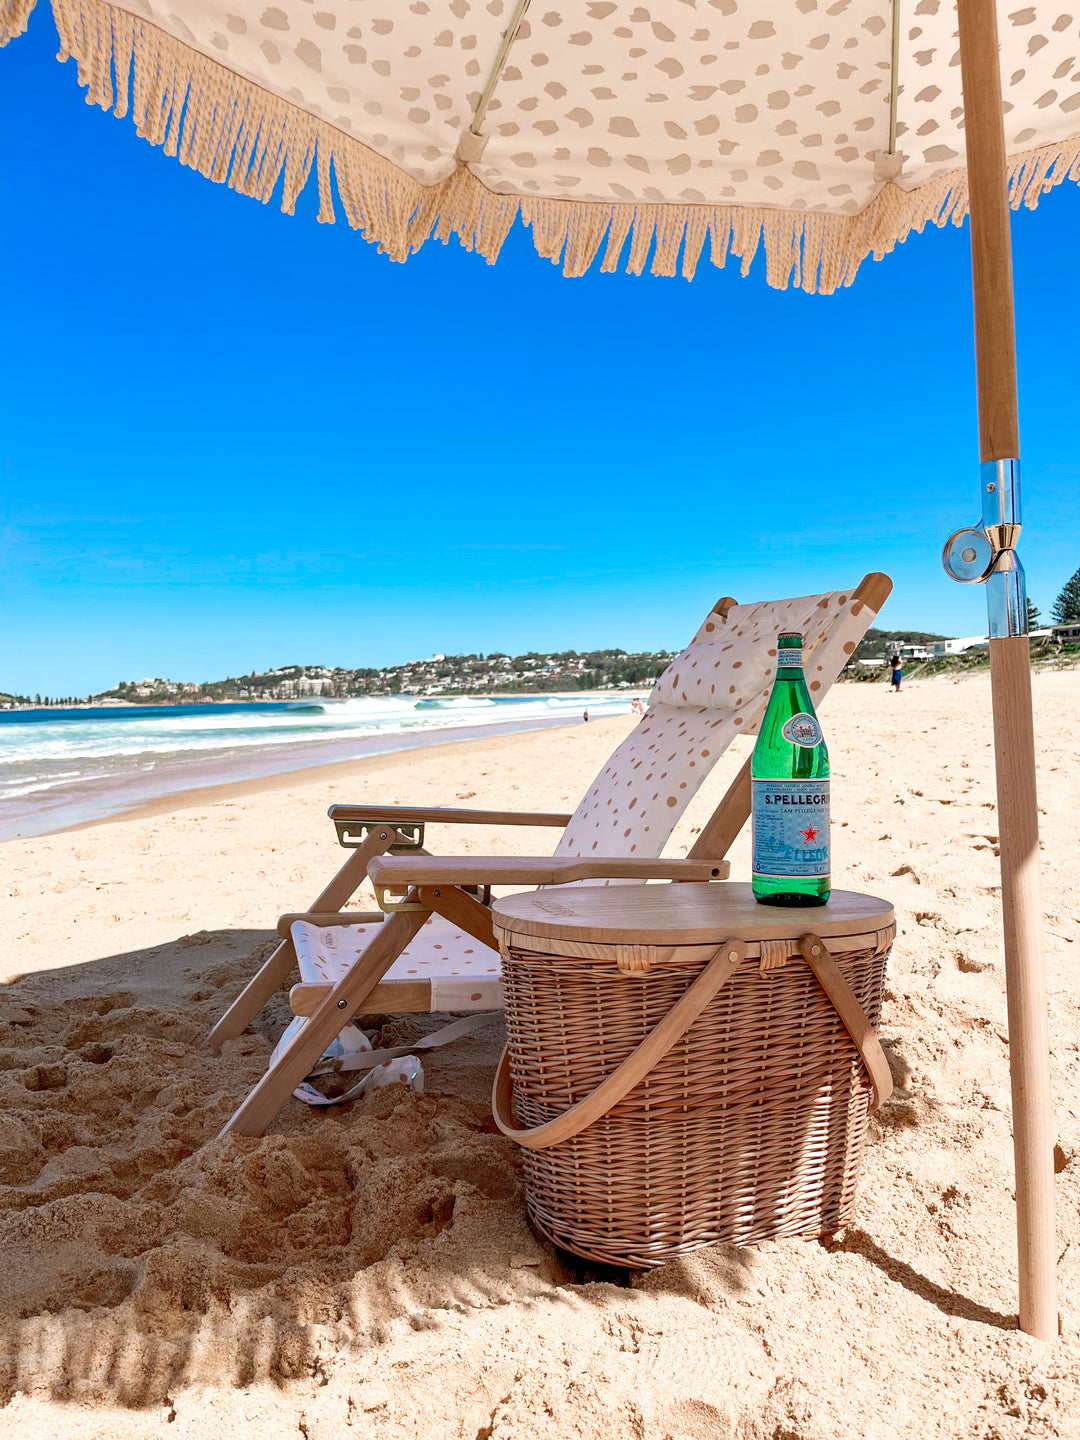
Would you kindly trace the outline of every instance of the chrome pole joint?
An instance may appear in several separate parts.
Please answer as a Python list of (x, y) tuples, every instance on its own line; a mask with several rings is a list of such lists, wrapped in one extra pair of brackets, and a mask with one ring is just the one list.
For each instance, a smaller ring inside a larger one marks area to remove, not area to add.
[(982, 515), (978, 524), (957, 530), (946, 541), (942, 556), (944, 568), (953, 579), (963, 583), (986, 583), (989, 633), (991, 639), (1027, 634), (1027, 605), (1024, 572), (1016, 548), (1021, 529), (1020, 463), (1017, 458), (984, 462), (981, 466)]

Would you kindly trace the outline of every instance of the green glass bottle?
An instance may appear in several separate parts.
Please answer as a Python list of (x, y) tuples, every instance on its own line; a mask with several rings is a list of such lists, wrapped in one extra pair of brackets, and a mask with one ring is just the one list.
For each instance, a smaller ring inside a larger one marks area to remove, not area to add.
[(823, 905), (830, 895), (829, 832), (829, 758), (804, 675), (802, 663), (802, 636), (793, 632), (779, 635), (775, 681), (752, 757), (752, 889), (759, 903), (781, 906)]

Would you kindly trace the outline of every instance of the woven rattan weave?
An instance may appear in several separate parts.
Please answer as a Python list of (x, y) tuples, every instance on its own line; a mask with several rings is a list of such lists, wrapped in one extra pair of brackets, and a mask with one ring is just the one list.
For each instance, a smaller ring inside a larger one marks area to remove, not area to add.
[[(528, 1211), (537, 1227), (563, 1248), (603, 1262), (645, 1267), (718, 1241), (742, 1244), (782, 1236), (815, 1236), (846, 1224), (852, 1212), (872, 1089), (865, 1066), (836, 1008), (792, 941), (756, 944), (696, 1020), (639, 1084), (584, 1132), (547, 1148), (523, 1150)], [(588, 1095), (644, 1040), (702, 974), (714, 953), (701, 945), (665, 948), (660, 964), (646, 950), (645, 968), (634, 968), (633, 947), (524, 939), (500, 929), (513, 1102), (518, 1124), (529, 1129), (551, 1121)], [(827, 949), (873, 1026), (877, 1023), (894, 926), (859, 936), (828, 938)]]

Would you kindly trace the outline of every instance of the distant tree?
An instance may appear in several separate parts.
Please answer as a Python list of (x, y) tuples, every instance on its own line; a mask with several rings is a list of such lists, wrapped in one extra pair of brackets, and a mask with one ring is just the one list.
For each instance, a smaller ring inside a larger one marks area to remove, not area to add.
[(1080, 622), (1080, 570), (1079, 568), (1065, 585), (1055, 601), (1052, 610), (1052, 617), (1055, 623), (1062, 624), (1076, 622)]
[(1027, 601), (1027, 628), (1029, 632), (1040, 627), (1040, 613), (1037, 606), (1029, 598)]
[(891, 630), (887, 631), (874, 628), (868, 629), (848, 662), (876, 658), (881, 655), (891, 653), (897, 644), (907, 644), (924, 646), (947, 637), (929, 632)]

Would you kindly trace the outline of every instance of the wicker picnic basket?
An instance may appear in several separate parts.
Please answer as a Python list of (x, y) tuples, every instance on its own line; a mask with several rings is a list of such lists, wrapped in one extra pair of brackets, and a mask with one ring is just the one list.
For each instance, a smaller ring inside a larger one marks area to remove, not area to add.
[[(520, 934), (498, 901), (495, 927), (502, 953), (508, 1042), (492, 1103), (499, 1128), (522, 1144), (528, 1213), (537, 1227), (560, 1246), (592, 1260), (644, 1268), (714, 1242), (742, 1244), (784, 1236), (814, 1236), (836, 1230), (850, 1220), (864, 1147), (867, 1113), (891, 1089), (888, 1068), (874, 1033), (882, 1001), (886, 962), (896, 928), (878, 903), (873, 929), (858, 934), (785, 938), (784, 913), (757, 907), (757, 924), (719, 943), (631, 944)], [(740, 888), (677, 886), (669, 890)]]

